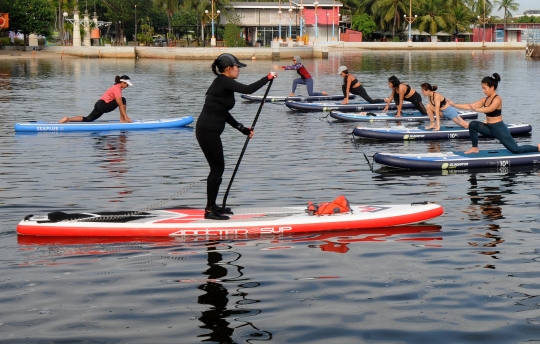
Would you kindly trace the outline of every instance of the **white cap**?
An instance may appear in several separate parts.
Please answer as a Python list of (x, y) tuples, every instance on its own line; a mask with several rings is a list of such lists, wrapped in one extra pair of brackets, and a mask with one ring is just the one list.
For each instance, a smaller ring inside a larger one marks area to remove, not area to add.
[(133, 85), (130, 80), (130, 78), (126, 75), (124, 75), (120, 77), (120, 81), (123, 82), (127, 83), (129, 86), (133, 86)]
[(340, 66), (338, 69), (338, 75), (340, 75), (343, 71), (347, 70), (347, 67), (345, 66)]

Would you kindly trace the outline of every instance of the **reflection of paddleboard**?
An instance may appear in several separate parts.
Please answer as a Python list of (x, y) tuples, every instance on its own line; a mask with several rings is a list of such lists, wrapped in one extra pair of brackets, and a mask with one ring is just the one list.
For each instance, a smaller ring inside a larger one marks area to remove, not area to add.
[[(308, 242), (332, 243), (338, 245), (349, 244), (359, 242), (372, 242), (405, 241), (421, 242), (440, 241), (442, 237), (432, 235), (440, 232), (441, 226), (435, 225), (410, 225), (381, 228), (348, 230), (344, 231), (330, 231), (311, 233), (293, 233), (288, 235), (278, 234), (260, 235), (262, 234), (250, 235), (230, 244), (234, 246), (245, 246), (250, 244), (249, 240), (265, 240), (269, 246), (264, 246), (264, 249), (279, 249), (285, 244)], [(166, 247), (179, 243), (186, 243), (185, 248), (194, 248), (185, 252), (177, 252), (181, 254), (201, 253), (208, 248), (208, 240), (232, 239), (226, 236), (198, 237), (77, 237), (25, 236), (21, 235), (16, 238), (20, 246), (77, 246), (84, 245), (87, 249), (78, 251), (83, 254), (98, 254), (108, 253), (108, 250), (95, 251), (88, 248), (94, 245), (141, 243), (145, 243), (157, 248), (161, 246)], [(319, 247), (326, 251), (331, 250), (328, 246)]]
[[(334, 110), (345, 111), (361, 111), (382, 110), (386, 107), (387, 103), (377, 103), (371, 104), (365, 101), (351, 102), (348, 104), (342, 104), (339, 102), (305, 102), (291, 101), (287, 100), (285, 103), (286, 106), (292, 109), (298, 110), (311, 111), (330, 111)], [(415, 106), (409, 102), (403, 102), (403, 109), (412, 108)], [(396, 109), (396, 105), (392, 102), (389, 107), (389, 109)]]
[[(370, 112), (366, 111), (362, 112), (342, 112), (333, 110), (329, 113), (331, 117), (342, 121), (353, 122), (373, 122), (377, 121), (396, 122), (418, 122), (429, 121), (429, 117), (426, 115), (422, 115), (419, 111), (413, 110), (404, 111), (400, 117), (396, 117), (394, 112), (389, 112), (385, 113), (381, 112)], [(478, 116), (477, 112), (469, 111), (459, 111), (461, 118), (466, 119), (476, 119)]]
[[(421, 127), (410, 128), (412, 127), (397, 126), (389, 128), (357, 127), (353, 130), (353, 134), (357, 137), (386, 140), (434, 140), (457, 139), (466, 139), (470, 138), (469, 130), (455, 124), (454, 126), (441, 126), (439, 131), (427, 130)], [(508, 129), (513, 136), (530, 134), (532, 127), (528, 124), (508, 124)]]
[[(58, 214), (47, 216), (28, 216), (17, 225), (18, 235), (59, 236), (199, 236), (209, 236), (216, 235), (230, 237), (242, 237), (254, 234), (281, 234), (315, 232), (337, 230), (388, 227), (421, 222), (439, 216), (444, 212), (440, 205), (429, 203), (417, 203), (401, 205), (351, 205), (352, 212), (318, 216), (311, 216), (306, 213), (306, 207), (244, 208), (236, 208), (229, 221), (204, 220), (204, 209), (175, 209), (150, 211), (132, 216), (128, 214), (114, 213)], [(67, 220), (51, 222), (48, 217)], [(106, 217), (102, 221), (96, 222), (98, 216)], [(86, 220), (71, 221), (77, 218)]]
[(405, 154), (385, 153), (377, 153), (373, 156), (375, 162), (386, 166), (411, 169), (420, 170), (458, 170), (480, 168), (506, 168), (514, 166), (535, 165), (540, 164), (540, 152), (536, 152), (519, 154), (514, 154), (504, 148), (497, 150), (482, 150), (476, 154), (465, 154), (461, 152)]
[(40, 121), (34, 121), (15, 124), (15, 131), (20, 132), (60, 132), (83, 131), (97, 131), (120, 130), (135, 130), (146, 129), (167, 128), (180, 127), (188, 125), (193, 122), (193, 116), (184, 116), (186, 117), (162, 119), (135, 120), (131, 123), (123, 123), (117, 120), (113, 121), (76, 122), (63, 123)]
[[(296, 101), (322, 101), (339, 100), (343, 100), (345, 96), (341, 95), (315, 96), (291, 96), (293, 97), (285, 96), (272, 96), (268, 95), (264, 102), (284, 102), (289, 100)], [(242, 98), (249, 101), (254, 101), (261, 102), (264, 97), (259, 95), (257, 96), (245, 94), (242, 94), (241, 97)], [(354, 95), (349, 95), (349, 99), (354, 99), (357, 97)]]

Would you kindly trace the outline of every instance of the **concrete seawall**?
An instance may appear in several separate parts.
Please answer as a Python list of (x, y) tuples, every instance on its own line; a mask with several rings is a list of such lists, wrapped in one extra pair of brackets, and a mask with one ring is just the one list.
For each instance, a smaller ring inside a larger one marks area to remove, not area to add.
[(313, 45), (288, 47), (275, 44), (271, 47), (247, 47), (243, 48), (233, 47), (160, 47), (129, 46), (113, 47), (94, 46), (88, 47), (58, 46), (44, 46), (45, 51), (65, 55), (89, 58), (143, 58), (187, 60), (192, 59), (213, 59), (225, 52), (233, 54), (241, 59), (283, 59), (295, 55), (299, 55), (306, 58), (326, 58), (329, 52), (336, 51), (354, 51), (377, 50), (383, 51), (410, 50), (434, 51), (441, 50), (451, 51), (466, 50), (525, 50), (527, 42), (516, 42), (502, 43), (486, 42), (483, 46), (483, 42), (412, 42), (334, 42), (327, 44), (317, 43)]

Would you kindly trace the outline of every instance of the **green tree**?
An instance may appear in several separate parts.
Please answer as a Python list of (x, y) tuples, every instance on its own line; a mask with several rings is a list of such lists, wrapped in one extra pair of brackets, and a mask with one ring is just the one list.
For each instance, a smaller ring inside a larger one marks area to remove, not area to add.
[(4, 0), (4, 4), (0, 3), (1, 7), (8, 10), (2, 10), (10, 13), (10, 29), (23, 34), (25, 43), (23, 48), (25, 52), (29, 34), (37, 34), (47, 36), (51, 33), (55, 23), (55, 9), (49, 0), (28, 0), (6, 1)]
[(235, 15), (228, 16), (228, 22), (225, 27), (224, 34), (224, 39), (226, 42), (228, 47), (245, 47), (246, 43), (244, 39), (240, 37), (241, 31), (240, 24), (240, 20), (239, 16)]
[(447, 29), (447, 22), (450, 21), (451, 13), (450, 15), (451, 8), (450, 10), (451, 4), (446, 0), (422, 0), (420, 7), (420, 11), (421, 15), (418, 16), (418, 29), (429, 33), (433, 36), (439, 31)]
[(446, 28), (446, 32), (457, 35), (457, 33), (462, 32), (469, 32), (471, 24), (475, 22), (476, 18), (471, 10), (466, 6), (462, 3), (459, 3), (451, 7), (447, 17)]
[[(494, 6), (499, 6), (497, 10), (500, 10), (504, 8), (504, 32), (506, 33), (506, 27), (507, 21), (509, 16), (512, 16), (512, 14), (509, 10), (516, 11), (519, 9), (519, 4), (515, 1), (517, 0), (495, 0), (494, 4), (496, 5)], [(506, 42), (507, 41), (506, 34), (505, 33), (504, 41)]]
[(351, 28), (355, 30), (360, 31), (362, 32), (364, 36), (369, 37), (370, 37), (372, 33), (376, 31), (377, 27), (375, 22), (373, 21), (372, 17), (364, 13), (365, 14), (357, 15), (353, 15), (352, 20)]
[(178, 11), (179, 7), (179, 0), (154, 0), (157, 7), (162, 9), (166, 11), (168, 23), (168, 41), (172, 36), (172, 28), (171, 24), (173, 15)]
[(372, 10), (374, 14), (379, 20), (379, 24), (382, 29), (391, 28), (393, 37), (395, 34), (396, 30), (401, 30), (403, 25), (403, 16), (406, 11), (408, 14), (408, 9), (409, 1), (405, 0), (379, 0), (372, 5)]

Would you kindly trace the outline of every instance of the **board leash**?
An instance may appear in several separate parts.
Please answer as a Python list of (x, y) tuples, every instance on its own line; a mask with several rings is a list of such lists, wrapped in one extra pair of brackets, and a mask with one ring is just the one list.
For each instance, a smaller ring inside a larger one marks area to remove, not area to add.
[[(248, 144), (250, 140), (250, 135), (247, 135), (244, 145), (239, 158), (236, 165), (226, 191), (224, 195), (222, 208), (226, 208), (226, 201), (228, 197), (229, 192), (238, 169)], [(269, 92), (275, 78), (272, 78), (269, 83), (259, 107), (258, 111), (256, 115), (252, 124), (251, 129), (254, 130), (257, 121)]]
[(140, 215), (148, 211), (153, 210), (174, 199), (186, 192), (192, 188), (201, 181), (205, 181), (207, 179), (202, 179), (191, 183), (183, 189), (179, 191), (167, 199), (161, 201), (143, 209), (133, 212), (129, 212), (124, 214), (112, 215), (100, 216), (98, 215), (93, 217), (81, 218), (69, 220), (63, 220), (69, 222), (92, 222), (111, 221), (134, 216)]

